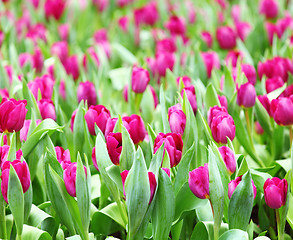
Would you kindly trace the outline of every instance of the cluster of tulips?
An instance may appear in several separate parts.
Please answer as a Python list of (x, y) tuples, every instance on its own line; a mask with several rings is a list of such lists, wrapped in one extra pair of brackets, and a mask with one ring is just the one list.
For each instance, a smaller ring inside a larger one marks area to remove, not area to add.
[(225, 0), (187, 1), (79, 0), (0, 0), (0, 181), (1, 185), (0, 204), (0, 239), (80, 239), (84, 240), (103, 239), (152, 239), (156, 240), (203, 239), (225, 240), (232, 239), (273, 239), (284, 240), (293, 237), (293, 148), (293, 2), (272, 0), (248, 1)]

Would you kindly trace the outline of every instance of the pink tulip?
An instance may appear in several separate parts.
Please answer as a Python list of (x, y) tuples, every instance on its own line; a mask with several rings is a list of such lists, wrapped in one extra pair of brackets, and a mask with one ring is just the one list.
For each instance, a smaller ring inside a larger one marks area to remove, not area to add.
[(188, 181), (190, 189), (195, 196), (201, 199), (207, 199), (210, 197), (209, 194), (209, 176), (208, 165), (206, 162), (204, 165), (197, 168), (190, 172), (189, 173), (189, 177)]
[(278, 13), (278, 5), (276, 1), (274, 0), (262, 0), (261, 2), (260, 0), (259, 11), (260, 13), (266, 16), (266, 18), (270, 18), (269, 19), (277, 17)]
[(272, 115), (275, 121), (278, 125), (284, 126), (288, 126), (293, 124), (293, 105), (292, 98), (285, 98), (281, 97), (277, 99), (273, 99), (271, 103), (271, 109)]
[(168, 110), (168, 116), (170, 128), (172, 133), (177, 133), (181, 135), (182, 136), (184, 132), (186, 123), (186, 116), (184, 112), (182, 110), (181, 104), (179, 103), (175, 105), (170, 107)]
[(149, 72), (145, 69), (138, 67), (134, 66), (132, 70), (132, 75), (131, 79), (132, 89), (135, 93), (143, 93), (145, 90), (147, 86), (150, 81)]
[(271, 78), (268, 78), (265, 83), (265, 85), (267, 93), (269, 93), (283, 86), (284, 84), (284, 83), (281, 77), (275, 77)]
[(88, 106), (95, 105), (96, 105), (97, 101), (97, 96), (95, 86), (92, 82), (87, 81), (85, 82), (80, 82), (80, 83), (77, 90), (77, 98), (79, 103), (82, 99), (83, 100), (86, 102), (87, 102)]
[(213, 43), (213, 39), (211, 34), (207, 31), (203, 31), (201, 34), (201, 37), (202, 39), (206, 44), (208, 48), (211, 48)]
[(214, 139), (217, 143), (226, 144), (227, 144), (227, 138), (228, 136), (232, 142), (235, 136), (235, 126), (233, 118), (228, 114), (226, 113), (218, 113), (212, 120), (211, 125), (211, 129), (212, 135)]
[(219, 148), (219, 151), (222, 157), (225, 164), (230, 175), (234, 173), (236, 170), (236, 163), (235, 156), (233, 152), (229, 147), (223, 146)]
[(118, 165), (119, 165), (120, 157), (122, 150), (122, 135), (119, 131), (118, 133), (109, 133), (106, 138), (106, 144), (109, 156), (113, 164)]
[(134, 115), (128, 116), (126, 116), (122, 118), (123, 124), (129, 133), (132, 140), (133, 140), (134, 144), (137, 144), (143, 141), (146, 135), (146, 131), (144, 123), (141, 117), (138, 115), (132, 114)]
[[(23, 142), (24, 140), (24, 143), (27, 139), (28, 132), (30, 127), (31, 121), (32, 120), (26, 120), (25, 119), (24, 124), (20, 131), (20, 141)], [(36, 120), (36, 125), (39, 125), (41, 122), (41, 120), (39, 119)]]
[(271, 178), (273, 179), (267, 179), (265, 183), (263, 188), (264, 190), (264, 196), (266, 204), (271, 208), (276, 209), (280, 208), (286, 204), (287, 193), (288, 189), (288, 183), (286, 179), (282, 179), (282, 180), (276, 177)]
[(242, 64), (241, 66), (241, 70), (245, 75), (249, 83), (252, 83), (250, 84), (255, 85), (257, 76), (256, 77), (256, 72), (255, 68), (251, 65), (247, 64)]
[(255, 105), (256, 97), (256, 92), (254, 87), (251, 83), (247, 82), (247, 83), (241, 85), (239, 89), (237, 91), (237, 104), (240, 106), (247, 108), (253, 107)]
[(169, 20), (165, 25), (166, 28), (170, 31), (171, 35), (179, 35), (184, 36), (186, 32), (186, 24), (184, 18), (173, 15), (174, 16), (171, 16)]
[[(238, 177), (234, 180), (230, 181), (230, 183), (228, 185), (228, 196), (230, 200), (231, 198), (233, 193), (238, 185), (242, 180), (242, 175)], [(253, 189), (254, 199), (255, 199), (257, 191), (253, 181), (251, 178), (251, 181)]]
[(55, 82), (49, 75), (43, 75), (42, 77), (38, 77), (33, 81), (28, 83), (28, 88), (29, 88), (37, 101), (38, 97), (39, 92), (41, 93), (41, 97), (45, 99), (50, 99), (52, 98), (53, 90)]
[(37, 102), (42, 118), (43, 119), (51, 118), (52, 119), (55, 121), (56, 119), (56, 113), (54, 104), (52, 100), (48, 99), (41, 99), (41, 100)]
[(94, 166), (99, 172), (99, 169), (97, 163), (95, 150), (95, 146), (92, 151), (92, 161), (94, 165)]
[(201, 53), (203, 60), (205, 64), (208, 78), (210, 78), (213, 69), (220, 69), (220, 61), (218, 56), (216, 52), (211, 52), (211, 51), (209, 52), (205, 52)]
[(57, 146), (56, 145), (55, 150), (58, 162), (61, 164), (61, 162), (66, 162), (66, 161), (70, 162), (71, 160), (69, 149), (64, 150), (63, 147)]
[(63, 0), (46, 0), (44, 7), (45, 11), (45, 15), (47, 19), (51, 17), (53, 17), (57, 20), (59, 20), (61, 17), (65, 9), (66, 2)]
[(219, 44), (222, 49), (231, 49), (235, 47), (236, 47), (236, 34), (234, 30), (231, 27), (227, 26), (221, 26), (223, 27), (219, 27), (216, 32), (216, 37)]
[(195, 87), (192, 85), (189, 86), (184, 88), (183, 88), (181, 92), (181, 94), (182, 98), (185, 91), (188, 100), (190, 104), (195, 115), (196, 115), (197, 109), (197, 103), (195, 91)]

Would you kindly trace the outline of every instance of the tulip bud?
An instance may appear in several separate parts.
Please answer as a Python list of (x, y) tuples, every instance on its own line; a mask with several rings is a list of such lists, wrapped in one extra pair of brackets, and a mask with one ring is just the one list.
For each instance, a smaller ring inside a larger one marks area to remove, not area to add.
[(258, 99), (266, 110), (270, 116), (271, 118), (272, 116), (271, 107), (271, 103), (267, 96), (268, 95), (261, 95), (263, 96), (258, 96)]
[(128, 85), (126, 84), (123, 89), (123, 92), (122, 92), (124, 100), (126, 101), (124, 102), (128, 102)]
[(66, 88), (65, 81), (63, 80), (60, 81), (59, 90), (59, 94), (63, 100), (66, 100)]
[(184, 112), (182, 110), (181, 104), (177, 103), (179, 104), (177, 104), (173, 106), (168, 109), (168, 116), (170, 128), (172, 133), (177, 133), (181, 135), (182, 136), (184, 132), (186, 123), (186, 116)]
[(109, 4), (109, 0), (94, 0), (92, 1), (93, 3), (96, 7), (99, 12), (103, 12), (108, 6)]
[(204, 166), (201, 166), (189, 172), (189, 177), (188, 181), (190, 189), (195, 196), (201, 199), (207, 199), (210, 197), (209, 194), (209, 177), (208, 164), (206, 163), (205, 162)]
[(141, 117), (138, 115), (132, 114), (134, 115), (128, 116), (126, 116), (122, 118), (123, 125), (124, 125), (129, 133), (132, 140), (133, 140), (134, 144), (138, 144), (138, 143), (143, 141), (146, 135), (146, 131), (144, 123)]
[(69, 161), (70, 163), (71, 159), (69, 149), (65, 150), (61, 147), (60, 146), (56, 146), (55, 149), (56, 154), (58, 162), (60, 163), (64, 161)]
[(220, 69), (220, 61), (218, 56), (216, 52), (202, 52), (201, 55), (205, 64), (208, 78), (210, 78), (213, 69)]
[(122, 150), (122, 135), (119, 131), (118, 133), (109, 133), (107, 137), (106, 138), (106, 144), (109, 156), (114, 165), (119, 165), (120, 157)]
[(256, 81), (256, 72), (255, 68), (251, 65), (247, 64), (242, 64), (241, 67), (242, 72), (244, 73), (249, 83), (252, 83), (250, 84), (255, 85)]
[(274, 99), (272, 100), (271, 105), (271, 109), (272, 115), (275, 121), (278, 125), (284, 126), (288, 126), (293, 124), (293, 103), (291, 98), (286, 98), (280, 97), (282, 98)]
[(143, 93), (145, 90), (150, 80), (149, 73), (147, 70), (139, 67), (134, 66), (132, 72), (131, 82), (132, 86), (132, 90), (136, 93)]
[[(157, 185), (156, 179), (154, 174), (152, 172), (148, 172), (148, 175), (150, 187), (150, 197), (149, 204), (150, 204), (153, 198)], [(129, 172), (128, 170), (124, 170), (121, 174), (122, 182), (123, 186), (123, 190), (124, 196), (126, 196), (125, 191), (125, 182)]]
[(196, 115), (197, 107), (197, 103), (195, 91), (195, 87), (192, 85), (191, 85), (188, 87), (183, 88), (181, 92), (181, 95), (183, 98), (184, 92), (185, 91), (187, 98), (192, 108), (195, 115)]
[(23, 192), (24, 193), (28, 190), (31, 182), (30, 178), (30, 174), (28, 166), (26, 162), (25, 161), (21, 162), (20, 160), (14, 160), (13, 162), (7, 161), (5, 161), (2, 165), (2, 170), (1, 181), (2, 179), (1, 186), (1, 190), (3, 197), (8, 204), (8, 201), (7, 196), (8, 190), (9, 176), (10, 168), (11, 164), (13, 166), (22, 186)]
[(257, 134), (261, 135), (265, 132), (264, 131), (262, 127), (258, 121), (256, 121), (255, 124), (255, 130)]
[(165, 25), (166, 28), (170, 31), (171, 35), (180, 35), (184, 36), (186, 32), (186, 24), (184, 18), (183, 18), (176, 16), (171, 16), (169, 20)]
[(264, 196), (266, 204), (271, 208), (276, 209), (280, 208), (286, 204), (287, 193), (288, 189), (288, 183), (286, 179), (282, 179), (282, 180), (277, 177), (274, 177), (271, 179), (268, 178), (264, 184)]
[(52, 119), (55, 121), (56, 119), (56, 114), (55, 107), (52, 100), (48, 99), (41, 99), (41, 100), (37, 102), (42, 118), (43, 119), (51, 118)]
[(63, 64), (64, 67), (68, 75), (71, 75), (75, 81), (79, 78), (79, 68), (78, 57), (75, 55), (68, 57), (66, 60)]
[(227, 144), (227, 138), (228, 136), (232, 142), (235, 136), (235, 126), (233, 118), (228, 114), (226, 113), (219, 113), (212, 119), (211, 126), (212, 135), (214, 139), (217, 143)]
[[(96, 52), (94, 47), (89, 47), (91, 48), (88, 48), (87, 52), (89, 56), (93, 61), (96, 67), (99, 68), (100, 64), (100, 61), (98, 56)], [(84, 67), (87, 72), (88, 70), (87, 65), (88, 59), (87, 61), (88, 57), (86, 53), (83, 58), (83, 67)]]
[[(228, 196), (230, 200), (234, 191), (238, 185), (242, 180), (242, 175), (238, 177), (234, 180), (230, 181), (230, 183), (228, 185)], [(251, 180), (254, 195), (254, 199), (255, 199), (257, 192), (256, 188), (252, 179)]]
[(167, 69), (171, 70), (172, 72), (175, 62), (175, 58), (174, 54), (166, 52), (158, 52), (160, 53), (156, 53), (155, 66), (155, 70), (157, 74), (161, 77), (165, 77)]
[(235, 22), (236, 31), (239, 38), (243, 41), (245, 41), (246, 37), (248, 36), (251, 31), (252, 27), (251, 26), (248, 22), (237, 22), (236, 24)]
[(181, 79), (185, 87), (189, 87), (191, 84), (191, 78), (188, 76), (184, 76), (182, 77), (178, 77), (176, 80), (178, 86), (180, 85), (180, 81)]
[(278, 13), (278, 5), (276, 1), (274, 0), (264, 0), (260, 1), (259, 9), (259, 13), (265, 15), (267, 19), (268, 17), (269, 19), (277, 17)]
[[(156, 138), (154, 142), (154, 155), (164, 142), (165, 143), (164, 148), (164, 155), (166, 150), (167, 150), (170, 160), (170, 166), (171, 168), (174, 167), (179, 164), (180, 161), (182, 156), (183, 143), (182, 138), (180, 134), (172, 133), (163, 134), (165, 133), (159, 133)], [(164, 160), (164, 156), (163, 154), (163, 158)]]
[(95, 88), (95, 85), (91, 82), (88, 81), (84, 82), (80, 82), (80, 83), (77, 90), (77, 98), (79, 103), (82, 100), (87, 101), (88, 106), (95, 105), (96, 105), (97, 101), (97, 96)]
[(58, 57), (62, 63), (65, 63), (68, 57), (69, 57), (69, 53), (68, 44), (66, 41), (59, 41), (61, 42), (56, 42), (52, 45), (51, 50), (51, 54), (54, 55), (58, 56)]
[(0, 132), (14, 132), (12, 131), (18, 132), (23, 127), (25, 118), (26, 117), (27, 109), (25, 108), (27, 103), (26, 100), (22, 100), (18, 101), (12, 98), (11, 99), (3, 98), (0, 104)]
[(235, 156), (233, 152), (229, 147), (223, 146), (219, 148), (219, 151), (221, 155), (229, 173), (232, 174), (236, 171), (236, 163)]
[(111, 47), (108, 40), (107, 31), (106, 29), (101, 29), (96, 32), (95, 31), (94, 38), (95, 42), (102, 48), (108, 59), (109, 57), (110, 59), (111, 51)]
[(60, 24), (58, 27), (58, 32), (60, 37), (62, 41), (66, 41), (68, 40), (69, 30), (70, 27), (68, 23), (64, 23), (66, 24)]
[(48, 75), (43, 75), (42, 77), (38, 77), (33, 81), (28, 83), (28, 87), (34, 96), (36, 100), (38, 99), (38, 95), (39, 91), (40, 91), (42, 98), (47, 99), (51, 99), (52, 97), (54, 85), (54, 79), (53, 79)]
[(220, 112), (220, 114), (227, 113), (228, 113), (226, 108), (224, 107), (220, 107), (216, 105), (216, 106), (210, 108), (208, 112), (208, 124), (211, 128), (211, 125), (213, 118), (217, 116)]
[(233, 68), (236, 68), (237, 66), (237, 61), (238, 61), (242, 62), (243, 60), (243, 53), (240, 51), (234, 50), (230, 50), (232, 51), (229, 51), (225, 59), (226, 65), (227, 65), (231, 64)]
[[(4, 146), (0, 146), (0, 168), (2, 168), (2, 166), (7, 159), (10, 147), (9, 145), (2, 145)], [(20, 160), (23, 155), (23, 153), (21, 149), (17, 150), (19, 151), (16, 151), (16, 160)]]
[[(76, 197), (76, 178), (77, 162), (74, 162), (67, 166), (63, 173), (63, 177), (66, 189), (70, 196), (71, 195), (72, 197)], [(87, 176), (87, 170), (85, 166), (83, 166), (84, 167), (86, 178)]]
[(159, 17), (159, 14), (157, 8), (157, 3), (155, 2), (150, 2), (150, 3), (146, 5), (141, 8), (137, 9), (134, 10), (134, 17), (135, 25), (138, 26), (143, 24), (153, 26), (157, 21)]
[(73, 133), (74, 126), (74, 123), (77, 111), (76, 109), (72, 114), (70, 124), (70, 128)]
[(41, 73), (43, 68), (44, 63), (44, 59), (41, 51), (39, 50), (41, 49), (35, 49), (35, 53), (32, 56), (33, 69), (34, 68), (35, 68), (37, 73)]
[(223, 96), (218, 95), (218, 99), (221, 105), (221, 107), (223, 107), (227, 109), (228, 109), (227, 99), (226, 96), (223, 95)]
[(283, 86), (284, 84), (284, 83), (281, 77), (275, 77), (271, 78), (268, 78), (265, 83), (266, 87), (265, 85), (267, 93), (269, 93)]
[(156, 53), (161, 52), (165, 53), (163, 52), (175, 53), (176, 51), (176, 44), (173, 38), (167, 38), (157, 41), (156, 46)]
[(206, 44), (208, 48), (211, 48), (212, 47), (213, 41), (212, 35), (208, 32), (207, 31), (203, 31), (201, 34), (202, 41), (203, 40)]
[(66, 2), (63, 0), (46, 0), (44, 7), (45, 9), (45, 15), (48, 20), (49, 17), (53, 17), (57, 20), (59, 20), (61, 17), (64, 11)]
[(227, 26), (221, 26), (223, 27), (219, 27), (216, 32), (216, 37), (219, 44), (222, 49), (231, 49), (235, 47), (236, 47), (236, 34), (234, 30), (231, 27)]
[(89, 110), (86, 112), (85, 116), (84, 116), (87, 123), (88, 128), (91, 135), (96, 135), (95, 130), (95, 124), (97, 124), (97, 125), (103, 133), (104, 135), (105, 133), (106, 126), (108, 119), (111, 119), (111, 115), (109, 110), (105, 107), (102, 105), (97, 105), (95, 106), (90, 106)]
[(240, 106), (245, 107), (247, 108), (252, 107), (255, 105), (256, 97), (256, 92), (254, 87), (251, 83), (247, 82), (249, 83), (242, 84), (238, 90), (237, 93), (237, 104)]
[[(20, 131), (20, 141), (22, 142), (27, 140), (27, 137), (31, 122), (31, 120), (26, 120), (25, 119), (24, 124)], [(41, 120), (39, 119), (36, 120), (36, 125), (39, 125), (41, 122)]]
[(128, 30), (129, 20), (130, 19), (126, 16), (119, 18), (118, 22), (119, 26), (122, 30), (122, 31), (126, 33)]
[(97, 163), (95, 150), (95, 146), (92, 151), (92, 161), (94, 165), (94, 166), (99, 172), (99, 169)]
[(114, 131), (115, 126), (117, 122), (118, 118), (111, 118), (113, 119), (108, 119), (106, 124), (105, 133), (105, 137), (107, 137), (109, 133)]
[(151, 91), (153, 97), (154, 103), (154, 107), (156, 108), (158, 104), (159, 100), (158, 102), (158, 97), (154, 89), (150, 84), (149, 87)]

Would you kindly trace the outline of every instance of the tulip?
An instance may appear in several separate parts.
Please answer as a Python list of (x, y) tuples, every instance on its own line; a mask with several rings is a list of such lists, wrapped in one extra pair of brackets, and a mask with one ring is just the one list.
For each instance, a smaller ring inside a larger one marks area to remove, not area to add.
[(87, 101), (88, 106), (95, 105), (96, 105), (97, 101), (97, 96), (95, 86), (92, 82), (87, 81), (85, 82), (80, 82), (80, 83), (77, 90), (77, 98), (79, 103), (82, 100)]
[(276, 209), (280, 208), (286, 204), (287, 193), (288, 189), (288, 183), (286, 179), (282, 179), (282, 180), (276, 177), (274, 177), (271, 179), (268, 178), (264, 184), (264, 196), (266, 204), (271, 208)]
[(133, 2), (133, 0), (117, 0), (117, 3), (118, 7), (122, 8), (129, 4)]
[(52, 119), (55, 121), (56, 119), (56, 114), (55, 107), (52, 100), (48, 99), (41, 99), (41, 100), (37, 102), (42, 118), (43, 119), (51, 118)]
[(97, 163), (95, 150), (95, 146), (92, 151), (92, 161), (94, 165), (94, 166), (99, 172), (99, 169)]
[(156, 108), (159, 102), (158, 99), (158, 97), (154, 89), (150, 84), (149, 87), (151, 91), (153, 97), (154, 103), (154, 107)]
[(238, 61), (242, 62), (243, 60), (243, 53), (240, 51), (230, 50), (225, 59), (226, 65), (227, 65), (231, 64), (233, 68), (236, 68), (237, 66), (237, 61)]
[(132, 90), (136, 93), (143, 93), (145, 90), (147, 86), (150, 81), (149, 72), (145, 69), (138, 67), (134, 66), (132, 70), (132, 75), (131, 80)]
[(9, 98), (9, 93), (7, 89), (5, 87), (4, 89), (0, 89), (0, 97), (3, 98)]
[[(150, 197), (149, 204), (150, 204), (152, 200), (157, 186), (157, 182), (155, 176), (152, 172), (148, 172), (148, 175), (150, 187)], [(129, 172), (128, 170), (124, 170), (121, 174), (122, 182), (123, 186), (123, 190), (124, 196), (126, 196), (125, 189), (125, 182)]]
[(71, 116), (70, 127), (71, 131), (73, 132), (74, 127), (74, 123), (77, 111), (76, 109), (72, 114)]
[(234, 30), (231, 27), (227, 26), (221, 26), (223, 27), (219, 27), (216, 31), (216, 37), (219, 44), (222, 49), (231, 49), (235, 47), (236, 47), (236, 34)]
[(173, 54), (166, 52), (160, 52), (156, 54), (155, 65), (156, 73), (161, 77), (165, 77), (167, 69), (171, 70), (172, 72), (175, 62), (175, 57)]
[(269, 41), (270, 45), (272, 45), (273, 41), (274, 35), (277, 35), (278, 38), (281, 38), (280, 32), (276, 25), (270, 22), (268, 22), (265, 24), (266, 32), (267, 30), (267, 34)]
[(126, 16), (119, 18), (118, 22), (119, 26), (122, 30), (122, 31), (126, 33), (128, 30), (129, 20), (130, 19)]
[(278, 125), (284, 126), (288, 126), (293, 124), (293, 103), (291, 98), (285, 98), (281, 97), (277, 99), (273, 99), (271, 103), (271, 109), (272, 115), (275, 121)]
[(252, 83), (250, 84), (255, 85), (256, 81), (256, 72), (255, 68), (251, 65), (247, 64), (242, 64), (241, 67), (242, 72), (244, 73), (249, 83)]
[(170, 178), (171, 174), (171, 173), (169, 168), (162, 168), (167, 174)]
[(179, 17), (174, 15), (175, 16), (171, 16), (169, 20), (165, 25), (166, 28), (170, 31), (171, 35), (179, 35), (184, 36), (186, 32), (186, 24), (184, 18)]
[(94, 37), (95, 43), (97, 43), (103, 50), (107, 57), (108, 58), (110, 58), (111, 52), (111, 47), (108, 40), (107, 31), (106, 29), (101, 29), (94, 33)]
[(32, 56), (32, 58), (33, 68), (37, 70), (36, 71), (37, 73), (41, 73), (43, 68), (44, 63), (44, 59), (41, 51), (39, 50), (41, 49), (35, 49), (35, 52)]
[(57, 158), (57, 159), (59, 163), (69, 161), (70, 163), (71, 159), (69, 149), (65, 150), (61, 147), (60, 146), (56, 146), (55, 149), (56, 154)]
[(66, 100), (66, 88), (65, 81), (63, 80), (60, 81), (59, 90), (59, 94), (63, 100)]
[(103, 12), (108, 6), (109, 4), (109, 0), (93, 0), (93, 3), (99, 12)]
[(259, 13), (264, 15), (267, 17), (265, 18), (271, 19), (277, 17), (278, 13), (278, 5), (276, 1), (274, 0), (263, 0), (261, 1), (260, 2), (259, 9)]
[(2, 170), (1, 181), (2, 179), (1, 186), (1, 190), (3, 197), (8, 204), (7, 194), (8, 192), (8, 186), (10, 169), (11, 164), (14, 167), (15, 171), (18, 176), (19, 179), (24, 193), (29, 189), (31, 181), (30, 178), (30, 174), (28, 166), (26, 162), (25, 161), (21, 162), (20, 160), (14, 160), (13, 162), (7, 161), (5, 161), (2, 165)]
[(184, 76), (182, 77), (178, 77), (176, 80), (178, 87), (180, 83), (180, 81), (181, 79), (185, 87), (189, 87), (191, 84), (191, 78), (188, 76)]
[(63, 64), (64, 67), (68, 75), (71, 75), (75, 81), (79, 78), (79, 68), (78, 57), (75, 55), (68, 57), (66, 60)]
[(61, 42), (56, 42), (52, 45), (51, 50), (51, 54), (54, 55), (58, 56), (58, 57), (62, 63), (65, 63), (68, 57), (69, 57), (69, 53), (68, 44), (66, 41), (59, 41)]
[[(9, 145), (2, 145), (4, 146), (0, 146), (0, 168), (2, 168), (2, 166), (7, 159), (10, 147)], [(17, 152), (16, 150), (16, 160), (20, 160), (23, 155), (23, 153), (21, 149), (20, 148)]]
[(62, 41), (67, 41), (68, 39), (69, 33), (69, 29), (70, 27), (68, 23), (64, 23), (66, 24), (60, 24), (58, 27), (58, 32), (60, 37)]
[[(163, 134), (165, 133), (159, 133), (156, 138), (154, 142), (154, 155), (164, 142), (165, 143), (164, 148), (164, 155), (166, 150), (167, 150), (170, 160), (170, 166), (171, 168), (174, 167), (179, 164), (180, 161), (182, 156), (183, 143), (182, 138), (180, 134), (172, 133)], [(164, 160), (164, 156), (163, 154), (163, 158)]]
[[(96, 52), (94, 47), (90, 47), (90, 49), (89, 47), (87, 51), (88, 53), (88, 54), (96, 66), (98, 68), (100, 65), (100, 61), (98, 56)], [(88, 62), (87, 58), (88, 58), (86, 54), (85, 54), (83, 58), (83, 66), (87, 72), (88, 69), (87, 68), (87, 62)]]
[[(22, 142), (27, 140), (27, 137), (31, 122), (31, 120), (26, 120), (25, 119), (24, 124), (20, 131), (20, 141)], [(41, 122), (41, 120), (39, 119), (36, 120), (36, 125), (39, 125)]]
[[(234, 191), (238, 185), (242, 180), (242, 175), (238, 177), (234, 180), (230, 181), (230, 183), (228, 185), (228, 196), (230, 200)], [(255, 199), (257, 191), (257, 190), (254, 183), (252, 179), (251, 180), (253, 190), (254, 198)]]
[(227, 110), (228, 109), (224, 107), (214, 106), (215, 107), (211, 107), (208, 112), (208, 124), (211, 128), (211, 125), (213, 118), (217, 116), (219, 114), (228, 113)]
[(227, 138), (228, 136), (232, 142), (235, 136), (235, 126), (233, 118), (228, 114), (226, 113), (221, 113), (219, 114), (218, 114), (212, 119), (211, 126), (212, 135), (214, 139), (217, 143), (227, 144)]
[(150, 3), (146, 5), (141, 8), (137, 9), (134, 10), (134, 17), (135, 25), (138, 26), (142, 25), (143, 24), (152, 26), (156, 23), (159, 18), (159, 14), (157, 9), (157, 5), (156, 2), (150, 2)]
[(189, 177), (188, 181), (190, 189), (195, 196), (201, 199), (207, 199), (210, 197), (209, 194), (209, 177), (208, 164), (206, 163), (205, 162), (204, 166), (201, 166), (189, 172)]
[(247, 82), (249, 83), (242, 84), (238, 90), (237, 93), (237, 104), (240, 106), (248, 108), (252, 107), (255, 105), (256, 97), (256, 92), (254, 87), (251, 83)]
[(7, 75), (8, 77), (9, 83), (11, 84), (13, 80), (12, 76), (13, 72), (13, 71), (12, 67), (7, 65), (7, 66), (4, 67)]
[(27, 103), (26, 100), (22, 100), (18, 101), (12, 98), (11, 99), (3, 98), (0, 104), (0, 132), (14, 132), (12, 131), (18, 132), (23, 127), (25, 118), (26, 117), (27, 109), (25, 108)]
[(176, 51), (176, 44), (174, 39), (172, 38), (164, 38), (164, 39), (157, 41), (156, 46), (156, 53), (162, 52), (165, 53), (163, 52), (175, 53)]
[(227, 110), (228, 108), (227, 100), (226, 96), (222, 95), (224, 96), (219, 96), (218, 94), (218, 99), (222, 107), (226, 108)]
[(252, 28), (250, 24), (246, 22), (237, 22), (236, 24), (235, 22), (236, 31), (239, 38), (243, 41), (245, 41), (246, 37), (248, 36), (251, 31)]
[(231, 16), (235, 24), (236, 23), (240, 21), (241, 13), (241, 9), (240, 5), (233, 5), (231, 9)]
[(119, 165), (120, 157), (122, 150), (122, 135), (119, 131), (118, 133), (109, 133), (106, 138), (106, 144), (109, 156), (114, 165)]
[(53, 17), (57, 20), (59, 20), (61, 17), (64, 11), (66, 2), (63, 0), (46, 0), (44, 7), (45, 9), (45, 15), (47, 19), (51, 17)]
[(272, 116), (271, 107), (271, 103), (267, 96), (268, 95), (261, 95), (263, 96), (258, 96), (258, 99), (266, 110), (270, 116), (271, 118)]
[(201, 37), (202, 39), (206, 44), (208, 48), (211, 48), (213, 43), (213, 39), (211, 34), (207, 31), (203, 31), (201, 34)]
[(265, 85), (267, 93), (269, 93), (283, 86), (284, 84), (284, 83), (281, 77), (275, 77), (271, 78), (268, 78), (265, 83), (266, 87)]
[[(74, 162), (67, 166), (63, 173), (63, 177), (66, 189), (70, 196), (75, 197), (76, 197), (76, 178), (77, 162)], [(84, 167), (86, 178), (87, 176), (87, 170), (85, 166), (83, 166)]]
[(54, 85), (54, 79), (52, 78), (48, 75), (43, 75), (42, 77), (38, 77), (33, 81), (28, 83), (28, 87), (34, 96), (36, 100), (38, 99), (38, 95), (39, 91), (40, 91), (42, 98), (47, 99), (51, 99), (52, 97)]
[(25, 37), (31, 39), (35, 45), (37, 45), (39, 40), (41, 40), (45, 42), (47, 42), (47, 36), (46, 38), (47, 30), (45, 26), (46, 25), (40, 24), (42, 23), (37, 23), (37, 24), (30, 26), (29, 27), (28, 31)]
[(187, 98), (192, 108), (195, 115), (196, 115), (197, 107), (197, 102), (196, 98), (195, 89), (193, 85), (191, 85), (188, 87), (183, 88), (181, 92), (181, 96), (183, 97), (184, 91), (185, 91)]
[(138, 144), (138, 143), (143, 141), (146, 135), (146, 131), (144, 123), (141, 117), (138, 115), (132, 114), (134, 115), (128, 116), (126, 116), (122, 118), (123, 125), (124, 125), (129, 133), (131, 138), (134, 143), (134, 144)]
[(21, 68), (22, 68), (26, 65), (29, 64), (31, 68), (33, 65), (33, 63), (31, 54), (27, 53), (21, 53), (20, 55), (19, 53), (18, 61)]
[(182, 136), (184, 132), (186, 123), (186, 116), (184, 112), (182, 110), (181, 104), (177, 103), (179, 104), (177, 104), (173, 106), (168, 109), (168, 116), (170, 128), (172, 133), (177, 133), (181, 135)]
[(216, 52), (202, 52), (201, 55), (205, 64), (208, 78), (210, 78), (213, 69), (220, 69), (220, 61), (218, 56)]
[(124, 102), (128, 102), (128, 85), (126, 84), (123, 89), (123, 92), (122, 92), (124, 100), (126, 101)]
[(290, 16), (286, 15), (284, 18), (278, 19), (277, 24), (276, 22), (276, 26), (278, 30), (280, 36), (282, 37), (285, 32), (288, 28), (291, 28), (293, 22), (293, 18)]
[(106, 125), (109, 118), (110, 119), (111, 119), (111, 115), (109, 110), (105, 107), (102, 105), (98, 105), (94, 106), (90, 106), (89, 110), (86, 113), (84, 117), (87, 123), (88, 128), (91, 135), (96, 135), (95, 130), (95, 123), (99, 127), (103, 134), (105, 134)]
[(255, 130), (257, 134), (261, 135), (265, 132), (264, 131), (262, 127), (259, 122), (256, 121), (255, 124)]
[(228, 171), (230, 174), (230, 175), (236, 171), (236, 163), (235, 156), (233, 152), (229, 147), (223, 146), (219, 148), (219, 151), (223, 159)]
[(113, 132), (118, 119), (119, 118), (111, 118), (113, 119), (108, 119), (107, 123), (106, 124), (105, 133), (105, 137), (107, 137), (107, 135), (111, 132)]

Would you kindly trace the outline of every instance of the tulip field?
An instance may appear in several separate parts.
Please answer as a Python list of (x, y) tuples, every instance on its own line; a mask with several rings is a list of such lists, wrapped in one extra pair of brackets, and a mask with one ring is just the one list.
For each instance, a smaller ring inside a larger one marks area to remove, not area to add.
[(211, 240), (290, 240), (293, 236), (293, 0), (49, 0), (0, 0), (0, 239), (19, 240)]

